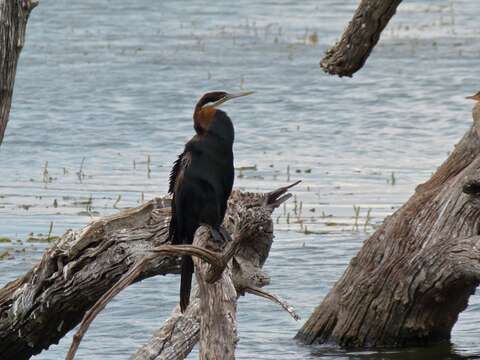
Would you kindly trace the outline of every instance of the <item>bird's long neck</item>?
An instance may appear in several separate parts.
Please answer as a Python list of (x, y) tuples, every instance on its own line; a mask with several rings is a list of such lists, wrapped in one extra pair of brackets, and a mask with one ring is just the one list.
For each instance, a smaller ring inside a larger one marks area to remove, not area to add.
[(194, 122), (194, 128), (198, 135), (204, 135), (210, 128), (212, 124), (215, 117), (216, 109), (210, 106), (203, 107), (203, 105), (199, 102), (196, 106), (194, 112), (193, 118)]
[(227, 147), (231, 148), (233, 146), (234, 138), (234, 129), (233, 124), (231, 120), (225, 112), (217, 109), (214, 115), (214, 118), (208, 130), (209, 135), (216, 138), (221, 142)]

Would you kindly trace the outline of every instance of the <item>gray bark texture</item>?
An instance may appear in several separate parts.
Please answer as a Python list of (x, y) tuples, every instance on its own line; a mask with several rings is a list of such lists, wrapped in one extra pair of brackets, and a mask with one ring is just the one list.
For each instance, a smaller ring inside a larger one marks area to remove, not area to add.
[(0, 0), (0, 145), (1, 145), (8, 122), (13, 92), (17, 64), (19, 56), (24, 44), (27, 23), (31, 10), (38, 4), (38, 0)]
[[(210, 265), (201, 259), (194, 257), (195, 273), (199, 290), (200, 306), (200, 337), (199, 346), (200, 360), (218, 359), (229, 360), (235, 359), (235, 349), (237, 341), (237, 331), (236, 327), (237, 309), (237, 293), (233, 283), (231, 262), (221, 274), (219, 279), (212, 284), (207, 281)], [(220, 245), (211, 240), (210, 232), (203, 227), (197, 233), (193, 244), (200, 247), (215, 251), (223, 251)]]
[[(166, 243), (170, 213), (170, 199), (156, 198), (137, 208), (120, 212), (116, 215), (97, 220), (79, 231), (69, 231), (45, 253), (38, 265), (22, 277), (6, 285), (0, 292), (0, 352), (4, 360), (18, 360), (27, 359), (56, 343), (70, 330), (80, 322), (85, 312), (135, 264), (146, 256), (150, 250)], [(284, 188), (266, 194), (245, 193), (234, 191), (229, 201), (224, 225), (229, 233), (233, 234), (239, 223), (246, 221), (251, 225), (242, 227), (242, 234), (249, 239), (246, 246), (237, 251), (236, 273), (238, 278), (238, 289), (242, 288), (242, 283), (257, 285), (268, 282), (260, 269), (267, 257), (273, 237), (273, 226), (271, 215), (274, 208), (289, 196)], [(160, 256), (149, 263), (136, 281), (159, 274), (177, 273), (179, 269), (179, 258), (174, 256)], [(248, 256), (258, 250), (260, 255), (254, 256), (241, 267), (242, 257)], [(177, 324), (182, 321), (185, 325), (191, 320), (180, 317), (176, 320), (168, 320)], [(182, 346), (171, 342), (171, 336), (165, 341), (178, 348)], [(241, 277), (242, 271), (248, 272), (250, 278)], [(180, 334), (190, 341), (186, 332)], [(163, 345), (164, 350), (168, 352), (168, 346)]]
[(397, 8), (402, 0), (362, 0), (357, 9), (352, 19), (338, 42), (330, 49), (326, 53), (320, 64), (321, 68), (329, 74), (350, 77), (357, 71), (362, 68), (379, 39), (382, 32), (395, 13)]
[(387, 217), (381, 227), (370, 237), (350, 263), (343, 275), (316, 309), (298, 333), (296, 338), (307, 344), (333, 342), (342, 346), (366, 347), (427, 345), (447, 341), (460, 312), (467, 307), (469, 297), (473, 294), (480, 281), (480, 107), (478, 102), (473, 111), (474, 123), (447, 159), (427, 182), (418, 186), (413, 196), (391, 216)]

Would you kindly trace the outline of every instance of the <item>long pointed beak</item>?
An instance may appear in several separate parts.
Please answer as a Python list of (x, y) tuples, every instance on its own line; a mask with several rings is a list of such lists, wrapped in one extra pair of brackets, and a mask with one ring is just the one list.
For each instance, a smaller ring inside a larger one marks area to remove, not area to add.
[(226, 96), (212, 104), (211, 106), (216, 107), (232, 99), (233, 99), (246, 96), (251, 95), (255, 93), (254, 91), (247, 91), (249, 92), (244, 92), (233, 94), (227, 94)]
[(466, 99), (477, 100), (475, 101), (480, 101), (480, 94), (476, 94), (471, 96), (466, 97)]

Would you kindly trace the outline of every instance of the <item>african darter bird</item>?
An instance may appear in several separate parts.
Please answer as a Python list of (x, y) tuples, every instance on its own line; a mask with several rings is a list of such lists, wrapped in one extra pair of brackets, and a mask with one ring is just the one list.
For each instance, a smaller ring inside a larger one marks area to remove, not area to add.
[[(223, 221), (234, 180), (233, 148), (234, 136), (234, 128), (231, 120), (227, 114), (217, 107), (232, 99), (252, 94), (252, 92), (245, 92), (237, 94), (231, 94), (224, 92), (209, 92), (202, 96), (196, 105), (193, 116), (194, 128), (196, 133), (187, 143), (183, 151), (173, 165), (170, 176), (169, 193), (174, 194), (171, 205), (172, 215), (169, 228), (169, 237), (172, 244), (192, 244), (195, 232), (201, 224), (209, 225), (214, 239), (221, 242), (224, 238), (224, 233), (220, 227)], [(189, 303), (192, 277), (194, 266), (191, 256), (182, 256), (181, 269), (180, 302), (181, 311), (184, 312)]]

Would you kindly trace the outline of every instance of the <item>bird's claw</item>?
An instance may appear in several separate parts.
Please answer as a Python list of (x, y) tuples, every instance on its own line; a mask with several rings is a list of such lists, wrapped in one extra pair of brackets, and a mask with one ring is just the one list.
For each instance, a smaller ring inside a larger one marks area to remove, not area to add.
[(217, 229), (212, 227), (211, 230), (212, 237), (215, 242), (219, 243), (223, 243), (224, 240), (222, 235), (220, 231)]

